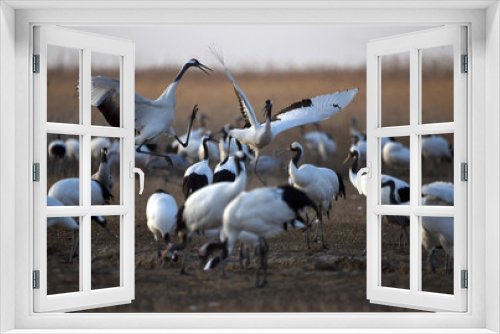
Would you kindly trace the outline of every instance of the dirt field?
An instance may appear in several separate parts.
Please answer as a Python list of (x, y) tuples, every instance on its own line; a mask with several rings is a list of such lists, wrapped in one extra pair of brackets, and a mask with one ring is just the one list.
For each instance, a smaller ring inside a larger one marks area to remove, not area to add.
[[(342, 165), (350, 144), (349, 129), (351, 117), (356, 116), (359, 120), (359, 130), (365, 130), (366, 98), (365, 71), (326, 70), (313, 73), (275, 73), (267, 75), (243, 73), (234, 76), (257, 111), (262, 108), (266, 99), (272, 98), (276, 112), (297, 100), (348, 88), (359, 87), (360, 91), (350, 106), (343, 112), (322, 123), (323, 130), (329, 133), (337, 142), (337, 155), (325, 163), (320, 162), (315, 155), (306, 154), (305, 161), (322, 164), (344, 175), (348, 197), (335, 202), (329, 219), (324, 218), (325, 238), (330, 250), (321, 250), (320, 244), (313, 244), (311, 250), (305, 251), (305, 232), (291, 229), (270, 241), (268, 285), (261, 289), (253, 288), (255, 263), (253, 253), (251, 267), (246, 271), (240, 270), (238, 260), (227, 265), (227, 277), (221, 278), (220, 270), (205, 272), (200, 268), (195, 249), (207, 240), (200, 237), (196, 238), (187, 255), (187, 275), (179, 275), (180, 263), (169, 263), (162, 269), (156, 266), (154, 238), (146, 225), (145, 209), (148, 198), (156, 189), (161, 188), (172, 194), (180, 207), (182, 203), (182, 175), (160, 170), (147, 174), (144, 194), (136, 197), (136, 297), (131, 304), (92, 310), (92, 312), (361, 312), (407, 311), (403, 309), (370, 304), (366, 299), (366, 258), (361, 256), (366, 245), (366, 220), (365, 197), (358, 195), (348, 179), (348, 165)], [(225, 123), (232, 122), (239, 109), (230, 83), (220, 70), (210, 76), (191, 69), (180, 84), (178, 90), (175, 129), (182, 134), (187, 126), (187, 118), (194, 104), (199, 104), (201, 111), (209, 116), (207, 127), (215, 132)], [(67, 262), (72, 233), (61, 229), (52, 229), (48, 238), (49, 282), (49, 293), (58, 293), (78, 290), (78, 258), (71, 265)], [(119, 244), (93, 222), (92, 227), (92, 288), (114, 287), (119, 284)], [(409, 287), (409, 248), (399, 249), (399, 227), (383, 225), (383, 266), (382, 281), (384, 286)], [(136, 91), (148, 98), (156, 98), (168, 85), (175, 76), (175, 71), (149, 71), (136, 74)], [(444, 253), (438, 253), (438, 273), (432, 274), (426, 268), (423, 274), (425, 290), (453, 293), (453, 278), (444, 276)], [(383, 94), (398, 96), (393, 105), (395, 123), (399, 118), (397, 112), (401, 91), (407, 91), (408, 81), (406, 77), (396, 75), (387, 84)], [(54, 72), (49, 88), (65, 96), (73, 96), (69, 101), (76, 98), (71, 76), (65, 76), (60, 72)], [(294, 129), (280, 135), (262, 154), (272, 154), (276, 148), (284, 148), (294, 141), (301, 141), (300, 129)], [(49, 99), (49, 121), (78, 122), (75, 118), (68, 120), (65, 104), (50, 103), (55, 99)], [(53, 165), (54, 173), (48, 176), (50, 185), (61, 178), (79, 175), (64, 163)], [(441, 101), (444, 87), (452, 86), (451, 76), (441, 75), (431, 82), (439, 88), (426, 103), (432, 104), (432, 100)], [(424, 182), (440, 179), (451, 180), (452, 170), (447, 167), (436, 176), (432, 166), (424, 171)], [(281, 185), (288, 181), (284, 170), (268, 176), (268, 186)], [(117, 235), (119, 217), (107, 217), (111, 230)], [(262, 186), (256, 178), (252, 177), (246, 189)], [(93, 124), (105, 124), (98, 112), (92, 116)], [(408, 181), (409, 173), (394, 175)], [(291, 157), (284, 156), (283, 169)], [(118, 186), (113, 189), (116, 197), (119, 191)], [(116, 185), (119, 181), (119, 175), (114, 175)]]

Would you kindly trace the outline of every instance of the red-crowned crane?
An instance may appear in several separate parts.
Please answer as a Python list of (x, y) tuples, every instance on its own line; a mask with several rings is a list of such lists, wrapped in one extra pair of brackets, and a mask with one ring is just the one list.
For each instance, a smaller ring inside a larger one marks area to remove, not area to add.
[(190, 195), (196, 191), (210, 184), (212, 184), (213, 180), (213, 172), (210, 167), (209, 162), (209, 155), (208, 144), (209, 140), (212, 140), (210, 136), (204, 136), (202, 139), (202, 143), (204, 150), (204, 156), (203, 160), (194, 164), (187, 169), (184, 174), (183, 181), (183, 189), (184, 199), (187, 200)]
[(389, 141), (385, 145), (382, 151), (382, 155), (384, 163), (388, 166), (394, 169), (407, 170), (409, 169), (410, 159), (410, 150), (405, 146), (401, 143), (395, 140), (392, 136)]
[[(112, 193), (113, 185), (113, 179), (111, 175), (107, 155), (107, 149), (103, 148), (101, 154), (101, 159), (98, 171), (92, 176), (91, 185), (91, 205), (103, 205), (108, 204), (113, 197)], [(80, 178), (67, 178), (58, 181), (52, 185), (48, 192), (48, 196), (52, 197), (58, 200), (66, 206), (80, 206), (80, 193), (79, 188), (80, 182)], [(110, 236), (114, 237), (111, 232), (105, 218), (101, 216), (92, 216), (92, 220), (96, 221), (101, 226), (105, 229)]]
[[(183, 65), (176, 78), (156, 100), (149, 100), (135, 92), (135, 128), (136, 132), (135, 143), (137, 146), (136, 151), (146, 153), (152, 155), (165, 156), (156, 152), (143, 152), (141, 149), (143, 145), (150, 143), (155, 143), (162, 136), (167, 134), (173, 137), (183, 146), (187, 146), (193, 122), (195, 118), (198, 109), (196, 105), (193, 109), (188, 129), (188, 134), (185, 142), (181, 141), (176, 132), (172, 127), (174, 119), (176, 103), (176, 90), (179, 83), (185, 73), (189, 68), (194, 67), (198, 68), (207, 74), (212, 70), (193, 58)], [(97, 107), (111, 126), (120, 127), (120, 107), (119, 103), (120, 85), (120, 80), (116, 78), (111, 78), (100, 76), (93, 76), (91, 86), (91, 101), (92, 105)]]
[(147, 225), (149, 229), (152, 233), (155, 239), (157, 250), (156, 254), (157, 264), (162, 256), (161, 249), (160, 240), (164, 240), (168, 248), (170, 244), (170, 239), (171, 233), (175, 230), (177, 214), (178, 210), (176, 201), (172, 196), (162, 189), (158, 189), (154, 194), (152, 194), (148, 200), (146, 207)]
[(255, 151), (254, 171), (262, 183), (265, 184), (256, 171), (257, 166), (261, 149), (265, 147), (280, 133), (295, 127), (311, 123), (316, 123), (327, 119), (347, 107), (354, 98), (359, 89), (357, 88), (314, 97), (297, 102), (282, 110), (275, 115), (275, 120), (271, 121), (272, 101), (268, 99), (263, 110), (266, 120), (264, 124), (259, 123), (252, 107), (242, 90), (241, 90), (225, 65), (221, 50), (212, 44), (210, 47), (211, 52), (224, 68), (226, 74), (232, 83), (238, 100), (240, 105), (240, 110), (245, 120), (245, 126), (241, 129), (233, 129), (228, 132), (230, 136), (237, 139), (242, 143), (247, 145)]
[[(223, 216), (223, 226), (221, 236), (221, 242), (218, 247), (223, 250), (222, 259), (222, 269), (224, 274), (224, 258), (231, 253), (235, 244), (239, 239), (242, 232), (252, 234), (259, 240), (260, 256), (260, 265), (256, 272), (256, 278), (255, 287), (263, 287), (267, 282), (267, 256), (269, 248), (266, 240), (279, 234), (283, 229), (283, 225), (288, 222), (294, 224), (296, 220), (304, 222), (299, 213), (307, 207), (316, 208), (315, 203), (302, 191), (288, 185), (280, 187), (271, 187), (257, 188), (248, 192), (242, 192), (232, 201), (226, 206)], [(259, 279), (261, 269), (264, 270), (264, 277), (261, 283)]]
[[(79, 224), (71, 217), (47, 217), (47, 229), (52, 227), (57, 226), (73, 231), (73, 238), (69, 258), (69, 263), (73, 263), (73, 258), (76, 256), (78, 243)], [(47, 206), (63, 206), (65, 205), (53, 197), (47, 196)]]
[[(240, 151), (235, 154), (235, 159), (238, 176), (233, 182), (221, 182), (210, 185), (200, 189), (191, 195), (179, 209), (177, 217), (177, 229), (183, 236), (183, 243), (174, 245), (168, 249), (171, 252), (187, 248), (192, 237), (193, 233), (216, 229), (222, 227), (222, 219), (224, 210), (227, 204), (246, 188), (246, 174), (243, 169), (245, 154)], [(184, 253), (182, 273), (184, 272), (184, 260), (186, 256)]]
[[(303, 154), (303, 147), (297, 142), (293, 142), (288, 149), (295, 153), (295, 155), (289, 164), (288, 172), (291, 181), (294, 187), (302, 191), (315, 203), (317, 210), (317, 218), (320, 220), (315, 232), (314, 241), (317, 241), (318, 230), (321, 226), (322, 249), (328, 249), (325, 243), (323, 229), (323, 214), (325, 213), (329, 216), (332, 201), (337, 199), (340, 196), (345, 198), (345, 187), (341, 176), (337, 173), (330, 169), (318, 167), (310, 164), (304, 164), (299, 167), (299, 162)], [(309, 241), (307, 232), (307, 247), (309, 250)]]

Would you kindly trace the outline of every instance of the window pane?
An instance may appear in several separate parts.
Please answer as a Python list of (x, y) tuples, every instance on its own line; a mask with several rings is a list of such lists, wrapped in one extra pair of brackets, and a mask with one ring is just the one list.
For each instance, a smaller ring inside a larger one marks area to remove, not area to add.
[(120, 195), (120, 139), (104, 137), (92, 137), (91, 142), (91, 162), (92, 166), (91, 205), (103, 205), (110, 204), (117, 205), (121, 204)]
[(409, 183), (410, 173), (410, 160), (409, 137), (384, 137), (380, 139), (381, 149), (382, 154), (381, 159), (382, 172), (381, 179), (381, 197), (380, 204), (385, 205), (398, 205), (402, 204), (407, 205), (410, 199)]
[(421, 217), (422, 249), (422, 291), (450, 294), (454, 293), (453, 267), (454, 233), (454, 217)]
[(410, 260), (408, 240), (409, 240), (410, 221), (409, 216), (388, 216), (381, 216), (382, 221), (381, 240), (382, 261), (381, 266), (381, 285), (385, 287), (390, 287), (404, 289), (410, 289)]
[(453, 139), (453, 134), (444, 134), (440, 135), (421, 136), (422, 164), (421, 176), (422, 182), (422, 205), (439, 205), (452, 206), (454, 202), (454, 190), (453, 186), (454, 174)]
[(385, 127), (392, 126), (409, 125), (410, 121), (410, 60), (409, 51), (404, 53), (382, 56), (380, 57), (381, 67), (381, 126)]
[(80, 50), (57, 46), (47, 45), (47, 121), (52, 122), (78, 124), (80, 123), (80, 106), (78, 90), (76, 88), (79, 82), (79, 76)]
[[(80, 291), (78, 249), (79, 217), (54, 217), (52, 218), (47, 218), (47, 295)], [(60, 206), (64, 204), (52, 198), (48, 198), (47, 202), (48, 206)]]
[(98, 289), (116, 287), (120, 287), (120, 238), (121, 216), (94, 216), (92, 219), (92, 226), (91, 265), (91, 273), (92, 277), (91, 282), (91, 287), (93, 290)]
[(79, 155), (80, 141), (79, 136), (75, 136), (55, 134), (47, 134), (47, 187), (49, 196), (53, 197), (57, 199), (67, 206), (76, 206), (80, 205), (79, 188)]
[(421, 73), (422, 115), (422, 123), (454, 122), (454, 84), (453, 61), (453, 45), (439, 47), (420, 50), (422, 71)]
[[(94, 52), (92, 52), (91, 68), (92, 82), (93, 87), (103, 87), (99, 94), (94, 94), (92, 97), (91, 120), (91, 125), (110, 126), (121, 127), (120, 108), (120, 97), (119, 93), (120, 85), (120, 65), (121, 57)], [(101, 79), (96, 77), (101, 75)]]

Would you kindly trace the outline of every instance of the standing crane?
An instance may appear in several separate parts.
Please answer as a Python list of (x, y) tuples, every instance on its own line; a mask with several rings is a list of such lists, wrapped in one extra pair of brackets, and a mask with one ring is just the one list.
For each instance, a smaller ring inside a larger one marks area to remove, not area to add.
[[(330, 169), (318, 167), (310, 164), (304, 164), (299, 168), (298, 164), (303, 154), (303, 147), (297, 142), (293, 142), (288, 149), (296, 154), (289, 164), (289, 175), (294, 187), (302, 191), (316, 204), (317, 210), (317, 217), (319, 220), (316, 230), (314, 240), (317, 241), (318, 232), (318, 228), (321, 227), (322, 240), (322, 249), (328, 249), (325, 243), (323, 233), (323, 213), (326, 212), (328, 216), (331, 206), (331, 202), (341, 196), (345, 197), (345, 187), (341, 176), (337, 173)], [(309, 250), (309, 241), (307, 232), (307, 247)]]

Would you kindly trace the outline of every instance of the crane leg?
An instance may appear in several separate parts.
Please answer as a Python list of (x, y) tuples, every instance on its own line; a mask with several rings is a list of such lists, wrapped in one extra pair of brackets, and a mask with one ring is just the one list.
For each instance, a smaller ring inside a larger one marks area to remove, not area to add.
[(185, 248), (183, 253), (182, 266), (180, 273), (182, 275), (189, 275), (185, 270), (185, 261), (187, 256), (188, 250), (188, 248), (192, 240), (193, 236), (193, 234), (191, 233), (189, 233), (187, 239)]
[(244, 258), (243, 250), (243, 246), (240, 242), (239, 251), (239, 258), (240, 270), (243, 270), (243, 256)]
[(157, 251), (156, 249), (156, 256), (153, 257), (153, 259), (156, 258), (157, 268), (158, 270), (160, 267), (161, 250), (157, 237), (155, 237)]
[(141, 150), (142, 146), (146, 144), (148, 142), (146, 141), (145, 141), (137, 147), (135, 151), (138, 153), (141, 153), (153, 156), (161, 157), (165, 158), (165, 159), (169, 165), (169, 166), (173, 166), (173, 163), (170, 157), (167, 155), (152, 151), (145, 151)]
[[(306, 250), (310, 250), (311, 249), (309, 241), (309, 230), (313, 220), (309, 221), (309, 217), (307, 211), (306, 213)], [(317, 218), (317, 215), (316, 216)]]
[[(263, 237), (259, 237), (259, 256), (260, 264), (257, 268), (256, 274), (256, 278), (255, 287), (260, 288), (264, 286), (267, 282), (267, 256), (268, 246), (266, 241)], [(262, 282), (260, 282), (260, 274), (261, 270), (264, 270), (264, 278)]]
[(79, 230), (74, 230), (73, 235), (73, 237), (71, 249), (69, 259), (69, 263), (73, 263), (73, 260), (77, 253), (77, 249), (79, 245), (79, 241), (78, 237), (79, 233)]
[(260, 177), (259, 173), (257, 173), (257, 170), (256, 170), (260, 152), (258, 151), (255, 152), (256, 156), (254, 166), (254, 173), (260, 181), (264, 186), (267, 186), (266, 182)]
[(324, 239), (323, 224), (323, 216), (321, 212), (320, 218), (321, 232), (322, 248), (322, 249), (327, 250), (328, 250), (328, 248), (325, 243)]
[[(315, 243), (316, 243), (320, 240), (318, 240), (319, 222), (317, 222), (317, 223), (315, 233), (315, 234), (312, 241)], [(316, 216), (316, 220), (319, 220), (318, 213)]]
[(408, 231), (407, 230), (406, 225), (403, 225), (403, 231), (405, 235), (406, 243), (406, 244), (409, 248), (410, 244), (410, 240), (408, 235)]
[(451, 273), (451, 259), (452, 259), (448, 254), (447, 252), (446, 257), (446, 268), (445, 273), (446, 271), (446, 276), (449, 276)]
[(193, 109), (189, 124), (188, 129), (187, 135), (186, 142), (183, 143), (177, 135), (174, 135), (174, 137), (178, 142), (181, 145), (185, 148), (188, 145), (193, 123), (196, 118), (196, 115), (198, 111), (198, 105), (195, 105)]
[(245, 271), (249, 268), (250, 262), (250, 249), (248, 245), (246, 245), (246, 256), (245, 267)]
[(432, 247), (430, 251), (429, 252), (429, 263), (431, 270), (432, 273), (435, 273), (436, 269), (436, 258), (435, 251), (436, 253), (435, 247)]

